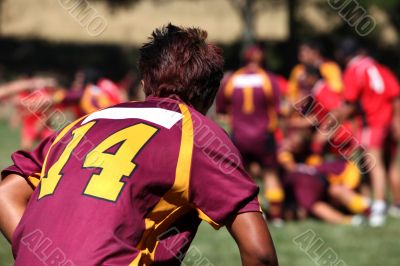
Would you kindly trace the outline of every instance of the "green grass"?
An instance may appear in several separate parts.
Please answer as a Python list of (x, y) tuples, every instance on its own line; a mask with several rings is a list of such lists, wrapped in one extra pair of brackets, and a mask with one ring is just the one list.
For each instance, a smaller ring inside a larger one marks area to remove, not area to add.
[[(312, 260), (321, 256), (326, 259), (327, 253), (323, 254), (326, 250), (334, 252), (337, 257), (345, 262), (349, 266), (363, 266), (367, 265), (376, 266), (380, 265), (391, 266), (400, 266), (400, 220), (389, 219), (386, 227), (375, 229), (366, 227), (356, 228), (341, 226), (334, 226), (315, 221), (309, 221), (298, 223), (287, 223), (283, 228), (271, 228), (271, 232), (274, 239), (281, 266), (287, 266), (330, 265), (332, 264), (316, 263)], [(240, 265), (240, 259), (237, 248), (225, 228), (215, 232), (209, 225), (203, 223), (193, 243), (189, 254), (185, 261), (185, 265), (207, 265), (206, 260), (215, 265), (231, 266)], [(11, 131), (7, 128), (5, 123), (0, 121), (0, 168), (6, 167), (10, 162), (10, 155), (12, 151), (18, 148), (19, 134), (15, 131)], [(0, 235), (0, 266), (9, 266), (13, 264), (10, 248), (6, 241)], [(309, 244), (308, 248), (302, 249), (295, 243), (294, 239), (301, 240), (305, 243)], [(323, 245), (318, 249), (313, 243), (319, 239), (323, 241)], [(308, 232), (313, 235), (308, 241), (303, 237), (298, 238)], [(199, 258), (204, 259), (198, 264)]]

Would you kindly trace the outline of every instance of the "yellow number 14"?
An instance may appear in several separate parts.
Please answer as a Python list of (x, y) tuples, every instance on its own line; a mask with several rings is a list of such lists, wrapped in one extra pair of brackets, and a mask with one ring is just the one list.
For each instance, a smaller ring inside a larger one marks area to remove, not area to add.
[[(118, 198), (126, 182), (120, 180), (124, 177), (129, 177), (135, 169), (136, 165), (133, 161), (137, 155), (156, 133), (159, 129), (143, 123), (140, 123), (121, 130), (109, 136), (87, 154), (83, 164), (83, 168), (96, 168), (100, 169), (99, 174), (93, 174), (83, 192), (84, 195), (115, 202)], [(66, 147), (57, 161), (49, 170), (47, 174), (41, 181), (39, 199), (53, 194), (62, 177), (62, 170), (73, 152), (81, 141), (87, 132), (91, 129), (95, 122), (92, 122), (72, 131), (73, 137)], [(112, 153), (106, 151), (119, 144), (116, 151)]]

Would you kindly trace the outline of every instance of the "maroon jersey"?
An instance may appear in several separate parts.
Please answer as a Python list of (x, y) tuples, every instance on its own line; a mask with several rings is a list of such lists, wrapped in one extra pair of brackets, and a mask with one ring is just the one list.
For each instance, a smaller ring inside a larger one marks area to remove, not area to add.
[(230, 113), (232, 116), (232, 136), (235, 143), (244, 157), (245, 158), (261, 158), (261, 163), (267, 166), (273, 167), (275, 159), (270, 157), (275, 153), (274, 137), (272, 134), (276, 129), (278, 124), (279, 89), (278, 84), (274, 75), (268, 73), (260, 68), (254, 70), (244, 67), (231, 75), (231, 76), (222, 87), (217, 98), (217, 112), (222, 113)]
[(231, 216), (244, 212), (259, 211), (257, 199), (258, 188), (244, 170), (238, 152), (222, 129), (190, 107), (177, 100), (149, 97), (146, 101), (125, 103), (95, 112), (72, 123), (56, 135), (45, 140), (32, 152), (17, 151), (12, 157), (14, 164), (2, 172), (3, 177), (13, 173), (23, 176), (34, 186), (36, 177), (41, 179), (39, 185), (35, 190), (21, 221), (13, 237), (13, 252), (16, 258), (16, 265), (132, 265), (147, 265), (155, 262), (161, 265), (179, 265), (196, 232), (201, 219), (206, 221), (216, 228), (224, 225)]

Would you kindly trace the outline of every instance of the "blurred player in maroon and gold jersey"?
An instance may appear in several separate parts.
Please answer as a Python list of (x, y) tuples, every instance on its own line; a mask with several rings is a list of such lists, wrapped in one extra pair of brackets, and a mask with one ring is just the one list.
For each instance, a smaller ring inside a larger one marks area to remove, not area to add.
[(338, 112), (337, 116), (341, 122), (350, 115), (355, 114), (362, 118), (364, 122), (363, 128), (358, 137), (360, 143), (375, 160), (366, 160), (371, 177), (374, 201), (372, 205), (372, 210), (370, 220), (370, 226), (382, 226), (385, 222), (386, 203), (385, 199), (387, 176), (384, 165), (383, 156), (383, 151), (384, 141), (387, 137), (390, 130), (393, 119), (393, 114), (397, 114), (396, 98), (399, 97), (399, 85), (396, 77), (387, 67), (382, 65), (366, 54), (366, 51), (361, 48), (356, 40), (352, 39), (345, 39), (340, 45), (338, 53), (341, 59), (346, 65), (346, 69), (344, 73), (344, 98), (345, 102)]
[[(312, 215), (322, 220), (335, 224), (347, 224), (357, 226), (361, 225), (363, 219), (359, 214), (368, 215), (369, 207), (369, 199), (368, 199), (354, 191), (360, 183), (360, 173), (357, 167), (352, 163), (339, 158), (324, 161), (319, 157), (315, 157), (311, 152), (307, 146), (309, 143), (301, 134), (290, 134), (282, 143), (279, 153), (278, 158), (285, 171), (284, 184), (289, 199), (293, 199), (296, 205), (299, 217), (303, 218), (308, 215)], [(344, 214), (332, 205), (332, 200), (341, 206), (345, 206), (353, 215)]]
[[(305, 84), (309, 93), (302, 96), (304, 100), (297, 107), (302, 116), (294, 118), (289, 121), (289, 126), (298, 130), (290, 132), (285, 142), (292, 143), (284, 145), (279, 154), (280, 162), (289, 173), (285, 182), (291, 186), (300, 204), (310, 212), (324, 220), (336, 223), (347, 223), (351, 221), (330, 206), (329, 202), (322, 201), (328, 192), (333, 200), (337, 201), (354, 213), (369, 214), (369, 200), (354, 191), (360, 183), (360, 171), (352, 161), (346, 162), (345, 158), (351, 158), (351, 155), (346, 155), (359, 147), (346, 147), (346, 143), (350, 143), (349, 139), (342, 136), (348, 136), (343, 132), (350, 132), (351, 124), (343, 125), (328, 137), (318, 129), (327, 118), (327, 114), (340, 107), (342, 100), (341, 94), (334, 92), (322, 77), (318, 69), (312, 66), (306, 66)], [(299, 155), (294, 156), (292, 150), (296, 153), (295, 145), (302, 146), (301, 136), (310, 142), (308, 151), (301, 162), (307, 167), (298, 167), (295, 157), (299, 159)], [(302, 133), (301, 127), (307, 134)], [(307, 196), (310, 200), (303, 200)]]
[[(243, 265), (277, 265), (276, 253), (257, 200), (258, 188), (244, 170), (239, 153), (223, 130), (204, 116), (214, 100), (223, 72), (223, 59), (219, 48), (206, 43), (207, 32), (195, 28), (181, 28), (171, 25), (153, 31), (152, 38), (141, 49), (141, 55), (139, 63), (147, 99), (143, 102), (129, 102), (101, 110), (79, 119), (43, 142), (32, 152), (17, 152), (12, 156), (14, 164), (3, 171), (3, 180), (0, 186), (0, 227), (9, 239), (19, 220), (26, 203), (20, 204), (30, 198), (28, 205), (12, 239), (16, 265), (42, 265), (43, 261), (48, 265), (180, 265), (202, 219), (216, 228), (226, 225), (239, 247)], [(41, 239), (51, 239), (51, 244), (45, 250), (41, 249)], [(39, 183), (36, 190), (31, 189)]]
[(91, 84), (86, 87), (83, 92), (82, 98), (80, 102), (80, 106), (83, 113), (89, 114), (93, 112), (113, 105), (127, 101), (127, 98), (122, 89), (115, 83), (108, 79), (102, 78), (95, 85)]
[(88, 114), (101, 109), (127, 101), (127, 97), (126, 90), (109, 79), (100, 77), (100, 73), (95, 70), (90, 69), (86, 69), (78, 72), (76, 79), (82, 79), (81, 84), (75, 84), (68, 90), (59, 91), (54, 100), (54, 104), (56, 104), (71, 107), (77, 107), (76, 113), (80, 116)]
[(299, 64), (295, 66), (290, 75), (289, 80), (287, 92), (285, 96), (285, 99), (292, 103), (296, 102), (299, 99), (299, 95), (304, 87), (305, 77), (305, 69), (306, 65), (311, 65), (318, 68), (323, 78), (331, 88), (335, 92), (339, 93), (342, 92), (343, 88), (342, 76), (340, 68), (338, 64), (334, 62), (323, 57), (322, 52), (322, 48), (320, 44), (316, 42), (306, 42), (300, 45), (298, 55)]
[(262, 168), (262, 178), (264, 182), (265, 191), (263, 195), (267, 200), (270, 206), (268, 212), (275, 223), (281, 218), (281, 206), (284, 196), (276, 171), (277, 167), (275, 132), (278, 127), (279, 101), (279, 95), (280, 91), (276, 77), (272, 74), (264, 70), (261, 66), (264, 60), (264, 54), (260, 47), (256, 46), (252, 46), (246, 50), (244, 54), (246, 65), (232, 74), (224, 83), (219, 92), (217, 99), (217, 113), (229, 114), (231, 122), (232, 134), (233, 141), (241, 153), (247, 167), (252, 170), (254, 164)]

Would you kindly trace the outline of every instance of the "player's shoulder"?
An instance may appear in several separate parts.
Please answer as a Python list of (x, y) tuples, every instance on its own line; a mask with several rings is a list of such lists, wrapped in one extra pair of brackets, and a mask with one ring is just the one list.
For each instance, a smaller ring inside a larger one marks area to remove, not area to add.
[(323, 62), (321, 66), (322, 67), (332, 68), (336, 68), (340, 69), (340, 67), (338, 63), (332, 60), (327, 60)]
[(294, 66), (291, 71), (291, 75), (297, 75), (302, 72), (304, 71), (305, 67), (306, 66), (302, 64), (298, 64)]

